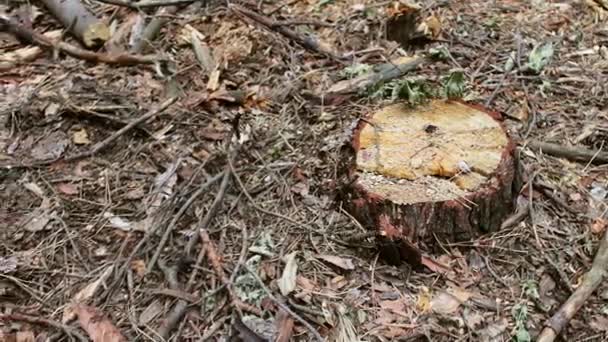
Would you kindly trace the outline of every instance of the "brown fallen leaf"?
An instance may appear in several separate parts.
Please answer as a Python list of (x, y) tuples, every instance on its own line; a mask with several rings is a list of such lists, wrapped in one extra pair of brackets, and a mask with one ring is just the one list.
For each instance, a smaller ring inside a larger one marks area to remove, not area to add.
[(127, 340), (108, 318), (104, 316), (97, 308), (80, 304), (75, 304), (74, 310), (78, 316), (78, 321), (81, 326), (87, 333), (93, 342), (126, 342)]
[(35, 342), (36, 340), (34, 333), (30, 331), (22, 331), (16, 333), (16, 337), (15, 341), (18, 342)]
[(317, 258), (320, 259), (345, 270), (353, 270), (356, 268), (355, 267), (351, 259), (330, 255), (317, 255)]
[(278, 333), (275, 342), (289, 342), (293, 334), (294, 321), (284, 310), (280, 310), (277, 314), (276, 320), (276, 324)]
[(73, 133), (72, 141), (77, 145), (87, 145), (91, 143), (88, 137), (88, 133), (87, 133), (86, 129), (82, 128), (82, 129)]
[(425, 256), (421, 256), (421, 264), (428, 268), (430, 270), (436, 273), (443, 274), (447, 273), (451, 270), (448, 267), (436, 261), (431, 258)]
[(57, 190), (61, 193), (65, 194), (66, 195), (75, 195), (79, 194), (78, 186), (72, 183), (59, 183), (57, 186)]
[[(105, 286), (105, 283), (113, 272), (113, 266), (108, 266), (99, 277), (99, 278), (94, 281), (90, 283), (73, 296), (72, 303), (76, 304), (80, 304), (84, 303), (93, 297), (101, 286)], [(62, 320), (63, 323), (67, 323), (75, 318), (77, 313), (74, 310), (74, 305), (68, 305), (64, 310)]]

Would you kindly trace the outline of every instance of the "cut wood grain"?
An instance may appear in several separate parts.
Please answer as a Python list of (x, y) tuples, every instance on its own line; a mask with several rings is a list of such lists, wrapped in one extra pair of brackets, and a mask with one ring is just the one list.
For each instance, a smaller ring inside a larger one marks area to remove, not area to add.
[(386, 257), (390, 259), (405, 259), (414, 264), (420, 263), (421, 250), (431, 250), (437, 247), (436, 240), (452, 242), (470, 239), (482, 233), (498, 230), (503, 222), (513, 210), (513, 198), (516, 193), (516, 161), (514, 155), (514, 145), (501, 124), (493, 114), (479, 108), (461, 102), (439, 100), (413, 109), (405, 104), (397, 104), (382, 109), (370, 115), (360, 122), (353, 139), (353, 145), (356, 156), (351, 175), (352, 182), (349, 186), (345, 207), (363, 224), (378, 231)]

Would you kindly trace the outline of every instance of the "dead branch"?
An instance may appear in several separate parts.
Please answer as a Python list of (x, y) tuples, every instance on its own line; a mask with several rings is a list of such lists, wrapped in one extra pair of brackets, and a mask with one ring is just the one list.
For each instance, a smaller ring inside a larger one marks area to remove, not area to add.
[(134, 43), (131, 49), (131, 52), (136, 53), (140, 53), (150, 47), (150, 43), (157, 37), (160, 32), (161, 28), (165, 26), (168, 22), (167, 15), (171, 15), (175, 14), (179, 10), (179, 6), (172, 6), (168, 7), (165, 7), (158, 10), (155, 17), (152, 19), (144, 29), (141, 35)]
[(110, 28), (85, 7), (80, 0), (40, 0), (47, 8), (61, 23), (67, 29), (83, 43), (86, 47), (91, 48), (103, 45), (110, 37)]
[(90, 51), (83, 49), (62, 41), (54, 41), (36, 32), (5, 15), (0, 15), (0, 31), (5, 31), (14, 35), (27, 43), (36, 45), (49, 50), (57, 50), (75, 58), (97, 63), (117, 64), (123, 66), (142, 64), (153, 64), (162, 60), (156, 55), (144, 55), (120, 53), (116, 54), (109, 54)]
[(254, 278), (266, 293), (271, 300), (282, 310), (284, 311), (307, 328), (317, 341), (323, 342), (324, 340), (315, 328), (309, 323), (292, 310), (286, 305), (280, 301), (274, 296), (270, 290), (264, 283), (260, 278), (255, 271), (250, 269), (249, 267), (245, 266), (248, 271)]
[(556, 157), (569, 159), (570, 160), (584, 162), (590, 162), (596, 164), (601, 164), (608, 163), (608, 152), (603, 152), (600, 150), (592, 150), (580, 147), (570, 147), (556, 144), (537, 141), (532, 141), (527, 145), (531, 148)]
[[(226, 171), (223, 171), (212, 179), (202, 184), (188, 199), (173, 218), (165, 230), (157, 247), (156, 251), (150, 260), (146, 269), (148, 273), (153, 269), (159, 257), (161, 252), (166, 244), (170, 235), (177, 224), (177, 223), (194, 201), (214, 183), (220, 178), (217, 177), (222, 177), (222, 184), (220, 187), (221, 189), (228, 186), (223, 184), (226, 177)], [(207, 214), (209, 215), (211, 208)]]
[(160, 114), (177, 100), (177, 97), (173, 97), (161, 103), (157, 109), (152, 110), (138, 118), (132, 121), (127, 125), (120, 129), (104, 140), (96, 144), (89, 150), (81, 153), (66, 157), (64, 161), (72, 161), (90, 157), (104, 149), (121, 136), (138, 125)]
[(390, 81), (418, 68), (422, 64), (428, 61), (428, 59), (423, 57), (416, 57), (412, 58), (402, 58), (398, 60), (380, 65), (376, 67), (376, 71), (362, 75), (353, 79), (340, 81), (331, 86), (325, 93), (320, 95), (326, 96), (357, 93), (365, 90), (380, 83)]
[[(10, 69), (21, 63), (32, 61), (39, 57), (43, 53), (43, 49), (38, 46), (27, 46), (13, 51), (4, 53), (0, 58), (0, 71), (2, 71)], [(53, 30), (55, 31), (50, 31), (43, 34), (47, 38), (55, 40), (60, 38), (62, 31), (60, 30)]]
[(58, 329), (63, 331), (67, 335), (76, 337), (80, 341), (85, 342), (89, 340), (83, 335), (75, 329), (69, 326), (56, 321), (50, 319), (23, 314), (17, 313), (13, 313), (11, 314), (0, 314), (0, 321), (19, 321), (26, 322), (34, 324), (40, 324), (50, 326)]
[(580, 285), (569, 298), (551, 318), (546, 323), (544, 328), (538, 338), (536, 342), (550, 342), (554, 340), (567, 325), (572, 318), (584, 304), (585, 302), (598, 287), (602, 282), (606, 276), (608, 271), (608, 233), (605, 232), (603, 238), (600, 242), (598, 249), (591, 268), (584, 277)]
[(221, 263), (221, 259), (205, 228), (200, 228), (199, 231), (200, 237), (204, 247), (208, 261), (209, 261), (216, 275), (226, 287), (232, 306), (233, 305), (238, 309), (249, 312), (262, 317), (263, 313), (259, 309), (241, 301), (234, 292), (230, 283), (230, 279), (224, 273)]
[(305, 48), (313, 52), (323, 54), (336, 60), (343, 60), (344, 56), (338, 56), (335, 52), (324, 46), (315, 38), (311, 36), (304, 36), (284, 26), (270, 18), (238, 5), (234, 4), (229, 4), (227, 7), (240, 17), (243, 21), (247, 22), (248, 19), (263, 26), (269, 30), (273, 30), (301, 45)]
[(96, 0), (96, 1), (108, 4), (136, 9), (140, 9), (156, 7), (173, 6), (183, 4), (189, 4), (200, 0), (144, 0), (140, 1), (118, 0)]

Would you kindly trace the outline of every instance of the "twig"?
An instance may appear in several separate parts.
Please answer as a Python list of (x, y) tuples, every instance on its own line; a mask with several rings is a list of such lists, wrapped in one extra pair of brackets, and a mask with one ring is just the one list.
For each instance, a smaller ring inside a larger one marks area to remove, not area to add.
[(599, 286), (606, 276), (608, 264), (608, 233), (604, 232), (603, 238), (600, 242), (598, 249), (591, 268), (587, 273), (580, 285), (569, 298), (551, 318), (546, 323), (544, 328), (538, 338), (536, 342), (549, 342), (553, 341), (567, 325), (572, 318), (584, 304), (585, 302)]
[(226, 285), (226, 290), (229, 296), (231, 303), (238, 309), (252, 313), (253, 313), (261, 317), (263, 314), (259, 309), (241, 301), (236, 295), (233, 290), (230, 281), (226, 276), (221, 265), (220, 258), (208, 234), (206, 229), (202, 228), (199, 231), (200, 237), (206, 252), (207, 258), (217, 276), (224, 285)]
[(278, 26), (276, 22), (272, 19), (243, 7), (235, 4), (229, 4), (227, 7), (244, 20), (246, 18), (260, 24), (270, 30), (273, 30), (301, 45), (305, 48), (313, 52), (323, 54), (337, 60), (343, 60), (344, 56), (339, 56), (332, 51), (320, 44), (315, 38), (303, 36), (292, 30), (284, 26)]
[[(230, 182), (231, 174), (228, 169), (223, 171), (223, 175), (222, 182), (214, 200), (209, 209), (204, 217), (201, 221), (199, 226), (203, 229), (208, 229), (208, 227), (215, 216), (225, 196), (228, 186)], [(198, 235), (194, 234), (188, 242), (185, 254), (189, 256), (193, 248), (198, 241)]]
[(608, 163), (608, 152), (603, 152), (600, 150), (594, 150), (578, 147), (569, 147), (551, 143), (547, 143), (533, 140), (527, 145), (534, 150), (539, 150), (550, 155), (561, 158), (565, 158), (573, 161), (590, 162), (597, 164), (601, 164)]
[(74, 336), (81, 341), (86, 342), (89, 340), (87, 338), (75, 329), (71, 327), (56, 321), (50, 319), (23, 314), (15, 313), (10, 314), (0, 314), (0, 321), (21, 321), (30, 323), (35, 324), (41, 324), (50, 326), (58, 329), (62, 331), (69, 336)]
[(225, 178), (226, 170), (216, 175), (200, 186), (188, 199), (181, 207), (168, 225), (163, 234), (154, 254), (150, 260), (146, 269), (148, 272), (152, 271), (163, 249), (166, 244), (171, 233), (174, 229), (177, 223), (192, 204), (195, 200), (207, 190), (210, 186), (216, 182), (221, 178)]
[(173, 6), (183, 4), (187, 4), (195, 2), (201, 0), (144, 0), (140, 1), (118, 0), (96, 0), (96, 1), (108, 4), (136, 9), (141, 9), (155, 7)]
[[(167, 340), (171, 332), (181, 320), (185, 314), (189, 303), (185, 299), (180, 299), (167, 316), (161, 321), (157, 330), (157, 334), (164, 340)], [(169, 267), (159, 260), (158, 264), (168, 282), (171, 289), (178, 291), (180, 288), (177, 278), (177, 271), (175, 267)]]
[(121, 53), (117, 54), (112, 54), (100, 53), (86, 50), (62, 41), (54, 41), (44, 36), (21, 24), (5, 15), (0, 15), (0, 31), (7, 31), (24, 41), (50, 50), (57, 50), (75, 58), (97, 63), (115, 64), (123, 66), (141, 64), (153, 64), (158, 62), (162, 59), (155, 55), (145, 55)]
[(324, 340), (318, 332), (313, 326), (292, 310), (286, 305), (280, 301), (274, 296), (270, 290), (264, 283), (257, 274), (246, 265), (244, 266), (248, 271), (254, 278), (259, 284), (266, 293), (271, 300), (279, 307), (307, 328), (315, 338), (318, 342), (323, 342)]

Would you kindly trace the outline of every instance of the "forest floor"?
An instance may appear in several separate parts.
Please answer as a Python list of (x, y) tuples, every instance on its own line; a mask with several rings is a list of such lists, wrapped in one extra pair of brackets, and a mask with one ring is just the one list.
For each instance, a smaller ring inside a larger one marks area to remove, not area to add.
[[(608, 23), (597, 18), (603, 11), (583, 1), (421, 1), (421, 14), (442, 29), (435, 40), (405, 48), (385, 39), (385, 22), (394, 3), (363, 0), (275, 0), (241, 5), (283, 23), (266, 29), (223, 4), (190, 5), (170, 15), (150, 53), (172, 57), (173, 65), (158, 67), (146, 65), (120, 66), (88, 62), (49, 50), (35, 60), (0, 71), (0, 278), (1, 336), (47, 336), (66, 341), (97, 329), (116, 329), (130, 341), (160, 340), (159, 334), (173, 341), (279, 340), (314, 341), (316, 334), (329, 341), (532, 341), (552, 315), (579, 284), (591, 264), (606, 225), (608, 166), (560, 159), (528, 148), (527, 142), (534, 140), (601, 150), (608, 139)], [(373, 237), (340, 207), (336, 180), (343, 166), (341, 150), (358, 118), (394, 100), (366, 93), (328, 97), (318, 96), (350, 72), (410, 54), (427, 55), (431, 49), (445, 53), (444, 59), (429, 61), (401, 78), (440, 87), (453, 69), (464, 71), (464, 99), (500, 113), (520, 151), (527, 186), (517, 200), (520, 208), (530, 209), (524, 220), (509, 228), (472, 240), (443, 245), (440, 252), (429, 255), (446, 268), (414, 271), (407, 265), (393, 266), (380, 259)], [(605, 282), (586, 302), (559, 337), (565, 341), (608, 341), (608, 286)], [(178, 100), (152, 119), (137, 126), (91, 156), (68, 161), (59, 158), (86, 151), (173, 96)], [(130, 29), (139, 11), (90, 0), (96, 13)], [(325, 48), (348, 59), (312, 52), (278, 32), (284, 27), (316, 36)], [(217, 68), (203, 69), (193, 50), (192, 35), (210, 49)], [(38, 33), (61, 28), (46, 11), (37, 8), (33, 27)], [(524, 67), (539, 50), (549, 57), (537, 72), (524, 72)], [(25, 46), (8, 34), (0, 32), (1, 52)], [(83, 322), (85, 314), (102, 314), (106, 319), (89, 321), (89, 330)], [(173, 326), (169, 317), (176, 309), (183, 309)], [(40, 166), (40, 161), (56, 158), (60, 160)], [(78, 314), (81, 325), (68, 319)], [(78, 45), (68, 34), (64, 39)]]

